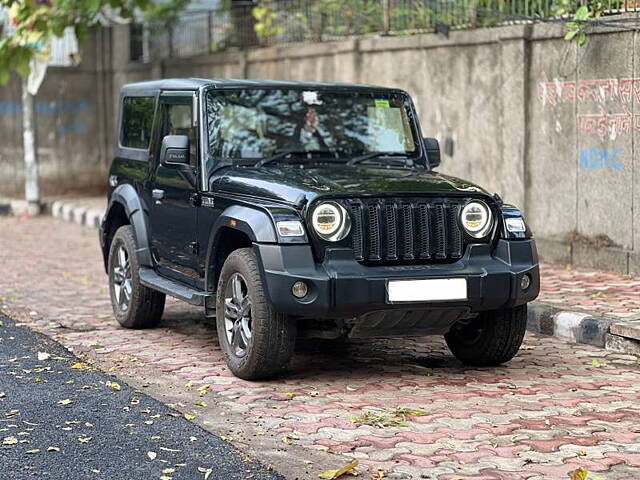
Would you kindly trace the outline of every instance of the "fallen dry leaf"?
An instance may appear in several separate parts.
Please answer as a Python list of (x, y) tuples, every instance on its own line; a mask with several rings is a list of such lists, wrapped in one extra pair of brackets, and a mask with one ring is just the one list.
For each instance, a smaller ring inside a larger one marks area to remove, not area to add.
[(58, 447), (54, 447), (52, 446), (47, 448), (47, 452), (59, 452), (60, 450), (60, 448)]
[(90, 368), (85, 363), (79, 362), (77, 362), (71, 365), (71, 369), (82, 370)]
[(176, 453), (182, 451), (178, 449), (173, 449), (165, 447), (160, 447), (160, 450)]
[(147, 455), (149, 458), (149, 459), (153, 460), (157, 457), (157, 453), (152, 451), (148, 451), (147, 454)]
[(318, 476), (325, 479), (332, 480), (336, 479), (358, 466), (359, 462), (358, 460), (355, 460), (350, 463), (337, 470), (330, 470), (320, 473)]
[(205, 407), (208, 405), (203, 401), (198, 401), (194, 402), (195, 407), (196, 406)]
[(592, 362), (592, 366), (597, 368), (602, 366), (601, 362), (597, 359), (593, 359)]
[(204, 395), (208, 393), (209, 393), (210, 387), (209, 383), (204, 385), (200, 386), (197, 390), (197, 391), (200, 395)]
[(10, 436), (4, 438), (2, 444), (5, 445), (14, 445), (18, 443), (18, 439), (16, 437)]
[(202, 473), (204, 473), (204, 480), (208, 480), (208, 479), (212, 472), (212, 468), (198, 467), (198, 471)]
[(49, 359), (50, 358), (50, 354), (45, 352), (38, 352), (37, 355), (37, 359), (40, 361), (44, 361)]
[(107, 382), (107, 386), (109, 386), (115, 391), (121, 391), (121, 387), (119, 383), (115, 382)]
[(60, 405), (67, 405), (71, 403), (71, 400), (69, 399), (64, 399), (57, 402)]
[(184, 413), (184, 415), (185, 419), (190, 420), (196, 419), (195, 418), (196, 416), (194, 414)]
[(90, 442), (92, 438), (93, 437), (87, 436), (82, 436), (77, 438), (80, 443), (86, 444)]
[(570, 473), (570, 479), (573, 480), (586, 480), (588, 476), (588, 470), (585, 468), (581, 467), (571, 472)]
[(385, 475), (385, 470), (382, 468), (378, 468), (378, 470), (374, 473), (371, 476), (371, 480), (381, 480), (387, 477)]
[(36, 454), (40, 453), (40, 449), (31, 449), (33, 450), (29, 450), (24, 453), (28, 454)]

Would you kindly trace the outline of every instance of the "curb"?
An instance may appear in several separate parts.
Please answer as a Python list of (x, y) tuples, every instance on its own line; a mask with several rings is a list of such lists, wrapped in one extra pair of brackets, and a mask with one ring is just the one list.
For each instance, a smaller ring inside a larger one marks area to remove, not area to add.
[(51, 215), (54, 217), (59, 218), (65, 221), (75, 223), (95, 229), (99, 228), (104, 212), (98, 209), (91, 209), (81, 205), (77, 205), (63, 201), (54, 201), (50, 207)]
[(534, 302), (529, 305), (528, 314), (527, 329), (532, 332), (552, 336), (573, 343), (591, 345), (618, 352), (636, 355), (640, 355), (640, 340), (618, 335), (611, 332), (612, 325), (624, 323), (624, 320), (609, 317), (602, 315), (595, 315), (585, 311), (570, 311), (563, 308), (542, 302)]

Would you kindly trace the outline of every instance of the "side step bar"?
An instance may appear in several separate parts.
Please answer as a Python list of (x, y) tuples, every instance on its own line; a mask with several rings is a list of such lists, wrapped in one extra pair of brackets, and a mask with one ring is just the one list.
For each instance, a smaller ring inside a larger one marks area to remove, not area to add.
[(140, 267), (139, 272), (140, 283), (145, 286), (182, 300), (192, 305), (201, 306), (205, 304), (205, 299), (213, 295), (208, 292), (204, 292), (163, 277), (157, 274), (153, 269), (146, 267)]

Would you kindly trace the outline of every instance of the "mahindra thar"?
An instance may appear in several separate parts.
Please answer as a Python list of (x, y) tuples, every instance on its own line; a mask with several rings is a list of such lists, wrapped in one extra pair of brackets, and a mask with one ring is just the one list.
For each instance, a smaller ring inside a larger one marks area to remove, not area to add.
[(465, 364), (487, 366), (505, 363), (517, 353), (526, 330), (527, 304), (539, 294), (539, 270), (535, 243), (520, 211), (473, 183), (435, 172), (441, 159), (437, 140), (423, 137), (412, 99), (404, 91), (367, 85), (239, 80), (174, 79), (127, 84), (121, 90), (114, 159), (108, 177), (108, 208), (101, 225), (100, 239), (115, 318), (125, 328), (151, 328), (160, 322), (167, 294), (202, 308), (205, 315), (215, 319), (220, 344), (230, 371), (245, 380), (277, 376), (292, 358), (296, 337), (344, 338), (443, 335), (452, 353)]

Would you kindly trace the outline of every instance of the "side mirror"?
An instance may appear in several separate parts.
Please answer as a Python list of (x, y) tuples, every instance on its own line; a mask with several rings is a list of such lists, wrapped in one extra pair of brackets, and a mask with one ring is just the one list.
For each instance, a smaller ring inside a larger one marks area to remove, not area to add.
[(437, 139), (428, 137), (424, 137), (423, 140), (426, 153), (429, 164), (432, 169), (437, 167), (441, 164), (440, 150), (439, 143)]
[(160, 158), (161, 164), (168, 164), (185, 165), (189, 164), (190, 150), (190, 141), (188, 135), (168, 135), (163, 138), (161, 146)]

